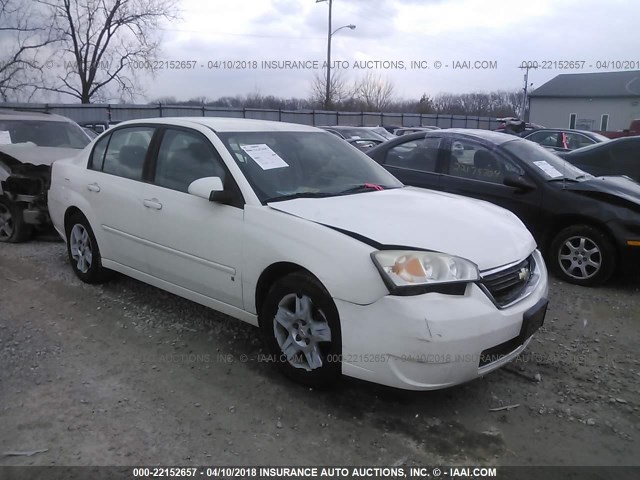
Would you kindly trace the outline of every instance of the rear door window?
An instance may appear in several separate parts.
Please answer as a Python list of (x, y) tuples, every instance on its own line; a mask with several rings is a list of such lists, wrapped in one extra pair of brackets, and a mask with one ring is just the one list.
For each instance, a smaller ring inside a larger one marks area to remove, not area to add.
[(144, 164), (148, 149), (155, 130), (153, 127), (128, 127), (117, 130), (112, 133), (104, 158), (102, 172), (134, 180), (142, 180)]

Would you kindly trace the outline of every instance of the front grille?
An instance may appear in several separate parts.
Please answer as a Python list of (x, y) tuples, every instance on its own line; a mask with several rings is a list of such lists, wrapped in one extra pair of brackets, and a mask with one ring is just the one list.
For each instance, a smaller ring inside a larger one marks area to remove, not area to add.
[(480, 283), (484, 286), (485, 290), (499, 307), (503, 307), (508, 305), (518, 299), (524, 291), (534, 275), (535, 263), (531, 255), (528, 258), (517, 264), (508, 267), (502, 270), (483, 275)]

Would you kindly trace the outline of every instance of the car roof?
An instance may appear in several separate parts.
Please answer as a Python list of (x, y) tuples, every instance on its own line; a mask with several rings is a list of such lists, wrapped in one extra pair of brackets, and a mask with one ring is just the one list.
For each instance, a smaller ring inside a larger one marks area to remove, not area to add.
[(579, 133), (587, 135), (595, 133), (587, 130), (570, 129), (558, 128), (541, 128), (539, 129), (533, 130), (526, 136), (528, 136), (534, 133), (543, 132), (558, 132), (575, 133)]
[(118, 124), (118, 127), (143, 123), (148, 124), (171, 124), (179, 126), (191, 126), (198, 125), (207, 127), (217, 132), (242, 132), (249, 131), (253, 132), (264, 131), (282, 131), (317, 132), (320, 130), (308, 125), (262, 120), (219, 117), (161, 117), (159, 118), (153, 118), (125, 121)]
[(601, 149), (608, 149), (612, 148), (616, 145), (628, 143), (631, 144), (637, 144), (640, 148), (640, 136), (633, 136), (629, 137), (621, 137), (609, 140), (610, 141), (601, 142), (586, 146), (567, 152), (562, 152), (566, 155), (578, 156), (583, 153)]
[(359, 129), (378, 128), (376, 127), (355, 126), (343, 125), (339, 125), (341, 126), (323, 126), (318, 128), (325, 128), (337, 130), (352, 129)]
[(72, 120), (60, 115), (45, 112), (17, 110), (0, 108), (0, 119), (5, 120), (17, 120), (21, 121), (36, 120), (41, 121), (64, 122), (72, 122)]
[(426, 133), (426, 137), (440, 136), (444, 135), (453, 137), (458, 136), (485, 140), (495, 144), (500, 144), (517, 139), (521, 139), (521, 137), (509, 134), (487, 130), (477, 129), (451, 128), (449, 129), (431, 130)]

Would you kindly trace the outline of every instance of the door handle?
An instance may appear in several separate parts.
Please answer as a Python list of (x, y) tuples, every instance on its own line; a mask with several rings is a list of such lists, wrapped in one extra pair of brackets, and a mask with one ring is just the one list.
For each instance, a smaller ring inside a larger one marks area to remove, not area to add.
[(101, 189), (100, 188), (98, 184), (94, 182), (95, 183), (88, 184), (87, 187), (88, 190), (94, 192), (100, 192)]
[(148, 208), (156, 209), (157, 210), (161, 210), (162, 208), (162, 204), (155, 198), (151, 198), (153, 199), (144, 199), (143, 202), (144, 206)]

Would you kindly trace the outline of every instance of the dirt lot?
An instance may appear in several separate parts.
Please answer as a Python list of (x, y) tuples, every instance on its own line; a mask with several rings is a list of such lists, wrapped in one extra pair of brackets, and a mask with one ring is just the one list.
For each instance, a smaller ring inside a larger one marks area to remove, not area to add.
[[(24, 245), (0, 245), (0, 465), (187, 465), (457, 464), (510, 465), (640, 465), (640, 279), (616, 280), (604, 289), (583, 289), (552, 280), (550, 308), (545, 325), (523, 357), (505, 368), (469, 384), (439, 392), (402, 392), (347, 379), (334, 391), (315, 391), (295, 385), (280, 376), (271, 365), (257, 360), (261, 350), (257, 329), (124, 276), (102, 287), (84, 285), (72, 275), (62, 242), (42, 239)], [(2, 456), (3, 452), (49, 449), (33, 456)], [(489, 409), (518, 404), (515, 408), (493, 412)]]

